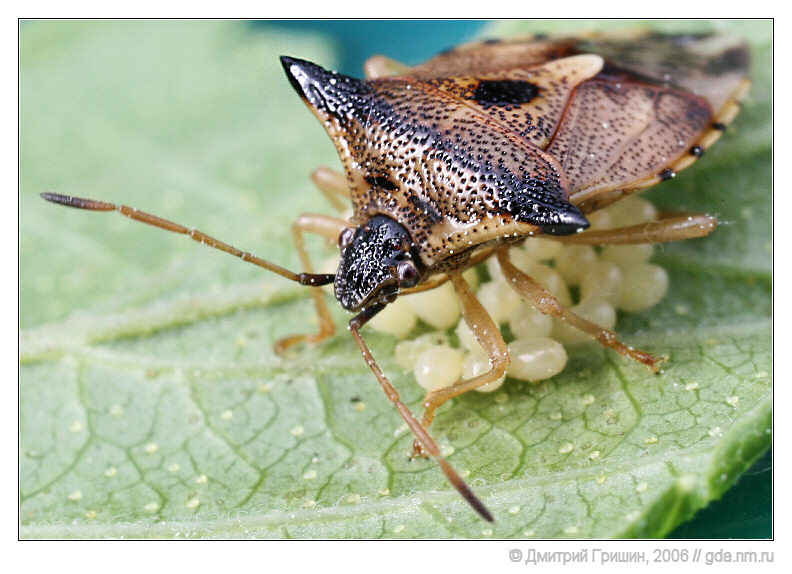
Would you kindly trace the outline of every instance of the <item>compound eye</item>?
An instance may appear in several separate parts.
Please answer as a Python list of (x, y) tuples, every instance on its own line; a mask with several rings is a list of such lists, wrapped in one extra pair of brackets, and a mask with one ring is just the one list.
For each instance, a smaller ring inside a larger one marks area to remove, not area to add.
[(400, 287), (411, 287), (416, 285), (420, 278), (420, 274), (414, 262), (410, 260), (402, 260), (397, 265), (397, 274)]
[(340, 233), (338, 241), (339, 248), (343, 249), (352, 243), (355, 233), (355, 228), (346, 228)]

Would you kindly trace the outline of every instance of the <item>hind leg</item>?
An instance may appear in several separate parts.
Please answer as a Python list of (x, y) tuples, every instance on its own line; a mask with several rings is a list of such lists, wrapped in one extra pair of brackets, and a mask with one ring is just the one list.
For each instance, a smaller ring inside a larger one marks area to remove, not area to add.
[(377, 55), (368, 59), (364, 64), (364, 71), (366, 78), (377, 78), (389, 76), (394, 76), (402, 74), (408, 71), (410, 67), (407, 65), (382, 55)]
[(317, 187), (336, 210), (341, 214), (351, 208), (351, 194), (346, 179), (343, 174), (338, 173), (326, 167), (318, 167), (311, 175), (311, 179)]
[(654, 221), (626, 227), (610, 229), (588, 231), (574, 235), (552, 238), (566, 244), (610, 245), (650, 244), (684, 240), (709, 235), (717, 226), (717, 218), (706, 215), (693, 215), (687, 216), (668, 217)]

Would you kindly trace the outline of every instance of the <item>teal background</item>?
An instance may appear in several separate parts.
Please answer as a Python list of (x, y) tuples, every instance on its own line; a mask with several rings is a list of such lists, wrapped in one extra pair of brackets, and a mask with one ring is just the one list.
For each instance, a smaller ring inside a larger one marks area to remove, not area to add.
[(370, 56), (376, 54), (384, 54), (396, 60), (412, 65), (418, 64), (439, 52), (460, 43), (474, 39), (489, 21), (482, 20), (461, 20), (445, 21), (439, 26), (437, 21), (427, 20), (422, 21), (402, 20), (383, 21), (379, 20), (324, 21), (292, 20), (259, 22), (252, 24), (253, 28), (262, 31), (274, 26), (283, 29), (292, 29), (304, 32), (314, 32), (325, 35), (336, 47), (338, 55), (338, 71), (345, 74), (360, 77), (365, 60)]

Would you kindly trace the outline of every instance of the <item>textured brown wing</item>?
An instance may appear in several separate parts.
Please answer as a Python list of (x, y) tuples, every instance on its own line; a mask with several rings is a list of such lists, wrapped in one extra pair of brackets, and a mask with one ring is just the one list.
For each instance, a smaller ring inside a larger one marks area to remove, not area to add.
[[(605, 197), (612, 201), (621, 196), (608, 193), (614, 190), (633, 189), (638, 183), (669, 170), (678, 158), (687, 154), (712, 121), (712, 111), (706, 100), (686, 92), (630, 81), (591, 80), (581, 85), (572, 99), (552, 143), (546, 151), (558, 159), (569, 181), (570, 197), (573, 203), (580, 204), (586, 202), (594, 208), (593, 199), (600, 197), (595, 207), (601, 207)], [(674, 172), (668, 171), (661, 178), (670, 178)]]
[(409, 76), (423, 80), (452, 77), (509, 74), (512, 70), (528, 68), (573, 55), (586, 53), (603, 56), (608, 68), (630, 72), (635, 79), (660, 85), (671, 86), (702, 96), (709, 101), (716, 113), (728, 102), (746, 75), (750, 58), (746, 45), (737, 37), (712, 33), (676, 35), (631, 32), (618, 35), (591, 34), (577, 37), (530, 38), (482, 41), (462, 45), (447, 51), (409, 70)]
[(527, 38), (480, 41), (461, 45), (440, 54), (424, 63), (410, 69), (409, 75), (418, 79), (426, 80), (445, 77), (491, 74), (534, 66), (564, 57), (581, 53), (576, 47), (580, 40), (575, 38), (534, 38)]
[(473, 74), (424, 80), (424, 82), (449, 95), (462, 100), (466, 106), (487, 115), (503, 129), (531, 142), (542, 149), (546, 148), (558, 126), (571, 95), (580, 83), (595, 76), (604, 67), (601, 56), (590, 54), (581, 54), (534, 65), (495, 72)]
[(733, 38), (715, 35), (679, 36), (649, 35), (626, 39), (583, 40), (578, 49), (595, 51), (605, 58), (607, 64), (596, 77), (581, 84), (576, 91), (547, 151), (560, 162), (569, 180), (571, 201), (587, 212), (603, 207), (625, 194), (671, 178), (698, 158), (717, 139), (738, 110), (737, 102), (747, 89), (748, 52), (746, 47)]
[(658, 85), (672, 86), (706, 98), (716, 113), (725, 106), (746, 76), (750, 58), (747, 46), (738, 38), (732, 35), (704, 34), (672, 35), (654, 34), (634, 35), (620, 37), (595, 37), (581, 40), (576, 49), (599, 54), (610, 64)]
[[(559, 162), (569, 181), (570, 200), (588, 212), (611, 203), (625, 194), (670, 178), (696, 160), (717, 138), (738, 110), (736, 103), (747, 89), (748, 48), (733, 37), (714, 34), (688, 35), (630, 34), (617, 37), (599, 36), (480, 42), (456, 48), (410, 70), (409, 75), (462, 98), (471, 107), (487, 114), (507, 130), (546, 150)], [(604, 66), (591, 76), (595, 60), (580, 59), (579, 54), (594, 54), (604, 59)], [(487, 93), (501, 88), (501, 102)], [(509, 82), (514, 82), (513, 99), (509, 102)], [(532, 94), (526, 83), (537, 88)], [(525, 89), (519, 95), (519, 81)]]

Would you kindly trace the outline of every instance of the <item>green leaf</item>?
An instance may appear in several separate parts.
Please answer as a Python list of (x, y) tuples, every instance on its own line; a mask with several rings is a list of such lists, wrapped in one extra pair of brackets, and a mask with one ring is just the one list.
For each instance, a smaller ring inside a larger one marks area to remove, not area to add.
[[(619, 331), (630, 344), (671, 357), (659, 377), (591, 344), (574, 348), (564, 373), (537, 386), (511, 381), (494, 395), (470, 393), (441, 408), (432, 431), (451, 461), (497, 517), (495, 525), (484, 524), (447, 483), (433, 462), (407, 459), (412, 440), (343, 328), (330, 342), (279, 358), (271, 348), (279, 337), (316, 329), (308, 294), (280, 278), (189, 241), (118, 217), (64, 209), (42, 201), (37, 193), (48, 190), (129, 204), (196, 227), (294, 270), (300, 267), (290, 240), (290, 223), (303, 211), (327, 210), (307, 178), (313, 166), (338, 164), (332, 144), (284, 79), (276, 56), (286, 53), (332, 66), (335, 58), (323, 38), (267, 31), (258, 35), (233, 22), (43, 22), (24, 26), (21, 41), (21, 245), (20, 516), (22, 537), (261, 537), (266, 538), (661, 537), (724, 491), (771, 443), (770, 85), (771, 23), (717, 23), (747, 37), (754, 51), (753, 91), (737, 121), (703, 160), (647, 195), (663, 208), (714, 212), (726, 223), (709, 238), (664, 246), (657, 258), (672, 277), (669, 297), (649, 312), (620, 318)], [(395, 363), (392, 338), (365, 333), (375, 355), (411, 407), (418, 410), (423, 392)], [(336, 309), (338, 325), (348, 319)], [(551, 32), (561, 25), (541, 22)]]

